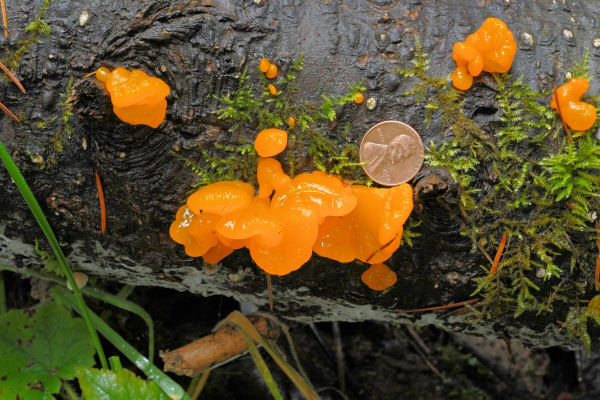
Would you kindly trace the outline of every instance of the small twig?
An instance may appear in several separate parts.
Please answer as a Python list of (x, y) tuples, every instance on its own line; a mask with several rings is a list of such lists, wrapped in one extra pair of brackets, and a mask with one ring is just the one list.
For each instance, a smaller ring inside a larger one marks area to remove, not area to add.
[(488, 280), (491, 280), (493, 276), (496, 271), (504, 249), (507, 237), (507, 233), (505, 232), (502, 237), (499, 246), (488, 275)]
[(83, 76), (82, 79), (85, 79), (90, 77), (96, 74), (96, 71), (92, 71), (94, 72), (91, 72)]
[(423, 342), (413, 328), (407, 325), (407, 330), (412, 340), (409, 341), (412, 346), (419, 355), (423, 360), (428, 367), (444, 384), (447, 380), (441, 373), (437, 368), (429, 359), (426, 355), (432, 353)]
[(346, 392), (345, 371), (345, 366), (343, 349), (339, 324), (337, 321), (332, 321), (332, 327), (335, 347), (335, 351), (337, 364), (337, 371), (339, 384), (339, 388), (342, 392)]
[(266, 279), (267, 283), (268, 292), (269, 304), (270, 311), (273, 312), (274, 308), (274, 302), (273, 297), (272, 284), (271, 275), (265, 272)]
[(394, 310), (394, 312), (401, 313), (407, 313), (418, 312), (438, 310), (452, 308), (459, 307), (463, 306), (467, 304), (471, 304), (476, 302), (479, 301), (479, 298), (474, 298), (476, 299), (473, 299), (456, 303), (449, 304), (447, 305), (415, 309), (398, 309)]
[(502, 336), (502, 337), (505, 342), (510, 360), (513, 365), (516, 364), (516, 363), (512, 349), (511, 342), (509, 338), (505, 335)]
[(597, 291), (600, 279), (600, 220), (597, 219), (596, 221), (597, 239), (598, 240), (596, 240), (599, 253), (596, 261), (595, 278), (594, 283), (595, 281), (595, 287)]
[(572, 139), (569, 131), (561, 111), (558, 99), (557, 91), (558, 89), (554, 83), (553, 84), (554, 90), (553, 97), (556, 103), (557, 110), (563, 124), (566, 133), (570, 144), (572, 144)]
[(5, 3), (5, 0), (0, 0), (1, 10), (2, 10), (2, 14), (4, 29), (4, 34), (6, 39), (8, 39), (9, 38), (8, 25), (7, 15)]
[(105, 204), (102, 186), (101, 183), (98, 173), (95, 174), (97, 187), (99, 201), (100, 205), (101, 215), (101, 233), (105, 235), (106, 227), (106, 213)]
[(0, 109), (6, 113), (11, 118), (19, 123), (21, 123), (21, 122), (16, 115), (13, 114), (4, 104), (0, 102)]
[(25, 89), (20, 82), (16, 77), (4, 64), (0, 62), (0, 68), (13, 82), (20, 90), (22, 93), (26, 93)]

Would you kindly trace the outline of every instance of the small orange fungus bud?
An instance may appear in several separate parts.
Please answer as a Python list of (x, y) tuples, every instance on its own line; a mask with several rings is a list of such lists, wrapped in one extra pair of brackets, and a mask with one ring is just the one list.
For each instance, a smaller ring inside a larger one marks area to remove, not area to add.
[(503, 73), (508, 71), (512, 64), (517, 48), (513, 35), (504, 22), (496, 18), (488, 18), (477, 31), (468, 36), (464, 42), (458, 42), (454, 45), (452, 57), (455, 61), (457, 66), (456, 70), (452, 73), (452, 79), (454, 86), (462, 90), (466, 90), (472, 86), (472, 77), (480, 75), (482, 71)]
[(286, 131), (274, 128), (271, 128), (260, 131), (255, 140), (254, 146), (259, 156), (265, 158), (274, 156), (282, 152), (287, 145), (288, 136)]
[(359, 104), (363, 103), (364, 99), (364, 94), (360, 92), (358, 92), (354, 95), (353, 100), (353, 102), (357, 104)]
[(111, 71), (108, 68), (104, 67), (100, 67), (95, 73), (97, 79), (102, 82), (106, 82), (110, 76), (111, 75)]
[[(129, 71), (123, 68), (115, 68), (105, 80), (107, 90), (111, 97), (111, 101), (113, 105), (113, 110), (119, 119), (132, 125), (143, 124), (156, 128), (163, 122), (166, 115), (166, 107), (167, 105), (165, 97), (169, 94), (170, 88), (165, 82), (158, 78), (154, 77), (150, 77), (144, 72), (140, 70)], [(99, 80), (103, 80), (105, 71), (100, 68), (96, 74)], [(104, 71), (99, 73), (100, 70)]]
[(271, 63), (268, 59), (263, 57), (260, 61), (259, 68), (262, 73), (266, 73), (269, 69), (271, 65)]
[(252, 185), (239, 181), (221, 181), (202, 187), (188, 198), (187, 207), (195, 214), (200, 214), (201, 210), (207, 212), (222, 215), (247, 207), (250, 203), (255, 191)]
[(361, 275), (361, 279), (367, 286), (373, 290), (381, 291), (386, 289), (392, 286), (396, 283), (397, 279), (396, 273), (392, 270), (385, 264), (380, 263), (378, 264), (373, 264)]
[(296, 121), (294, 117), (288, 117), (287, 122), (288, 126), (292, 129), (295, 127), (295, 123)]
[(272, 194), (273, 190), (284, 191), (290, 187), (292, 181), (290, 177), (283, 172), (281, 165), (276, 159), (270, 158), (262, 158), (258, 160), (257, 175), (257, 179), (259, 186), (259, 192), (257, 197), (262, 198), (267, 198)]
[(472, 86), (473, 82), (473, 76), (469, 73), (465, 67), (457, 67), (453, 72), (451, 76), (453, 84), (457, 88), (461, 90), (468, 90)]
[(272, 94), (270, 95), (276, 95), (277, 93), (277, 88), (272, 84), (268, 84), (268, 88), (270, 93)]
[(276, 64), (272, 63), (271, 63), (268, 69), (265, 74), (265, 75), (268, 79), (272, 79), (276, 77), (278, 72), (278, 68)]
[(551, 108), (557, 110), (556, 97), (558, 97), (560, 113), (566, 124), (572, 129), (576, 131), (584, 131), (590, 128), (594, 125), (597, 116), (596, 109), (593, 105), (580, 101), (581, 96), (586, 92), (590, 85), (586, 78), (573, 78), (570, 81), (559, 87), (552, 97)]

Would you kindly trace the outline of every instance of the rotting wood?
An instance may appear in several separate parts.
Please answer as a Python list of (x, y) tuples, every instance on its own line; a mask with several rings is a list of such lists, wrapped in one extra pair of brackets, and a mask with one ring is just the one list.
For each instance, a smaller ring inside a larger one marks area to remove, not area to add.
[[(248, 346), (242, 335), (237, 328), (231, 325), (228, 325), (223, 328), (211, 334), (179, 348), (175, 350), (163, 352), (160, 355), (164, 362), (164, 372), (173, 372), (180, 375), (195, 376), (206, 370), (226, 363), (240, 356), (248, 351)], [(265, 318), (254, 316), (249, 316), (248, 318), (256, 328), (261, 335), (270, 339), (276, 339), (279, 335), (280, 331)]]

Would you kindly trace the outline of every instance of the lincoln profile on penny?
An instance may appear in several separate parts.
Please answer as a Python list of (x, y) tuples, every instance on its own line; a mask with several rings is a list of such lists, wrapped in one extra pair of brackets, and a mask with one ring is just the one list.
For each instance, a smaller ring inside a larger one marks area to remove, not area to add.
[(364, 142), (362, 151), (366, 163), (364, 167), (368, 173), (378, 175), (382, 173), (380, 170), (388, 166), (398, 164), (408, 159), (413, 154), (418, 151), (418, 145), (414, 139), (407, 135), (400, 135), (392, 139), (388, 144), (372, 142)]

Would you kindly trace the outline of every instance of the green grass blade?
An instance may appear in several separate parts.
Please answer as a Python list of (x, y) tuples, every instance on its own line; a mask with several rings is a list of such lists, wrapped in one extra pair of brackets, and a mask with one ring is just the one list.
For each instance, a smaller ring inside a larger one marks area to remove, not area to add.
[(4, 278), (4, 274), (0, 271), (0, 314), (4, 314), (7, 312), (6, 295)]
[(194, 378), (188, 389), (188, 392), (191, 396), (191, 400), (197, 400), (203, 389), (208, 379), (211, 370), (209, 368), (200, 375)]
[(84, 288), (82, 293), (99, 299), (114, 306), (130, 312), (141, 318), (146, 324), (148, 328), (149, 344), (149, 352), (148, 357), (151, 363), (153, 361), (154, 348), (155, 342), (154, 327), (152, 319), (148, 312), (145, 311), (142, 307), (137, 304), (123, 298), (118, 295), (114, 295), (92, 288)]
[(247, 318), (237, 311), (233, 311), (228, 317), (223, 320), (220, 324), (229, 322), (235, 324), (253, 340), (264, 348), (287, 376), (288, 376), (305, 397), (307, 400), (316, 400), (320, 398), (309, 382), (302, 378), (302, 376), (287, 363), (280, 352), (273, 348), (265, 338), (261, 335)]
[(89, 318), (88, 309), (74, 279), (71, 269), (49, 224), (44, 214), (27, 183), (2, 143), (0, 141), (0, 158), (31, 211), (51, 246), (56, 258), (73, 289), (77, 301), (77, 305), (88, 328), (92, 342), (96, 348), (101, 364), (103, 368), (108, 368), (108, 364), (103, 350), (97, 334)]
[[(148, 327), (149, 343), (149, 359), (152, 363), (155, 343), (154, 326), (151, 316), (140, 306), (132, 302), (121, 297), (122, 293), (121, 291), (115, 295), (110, 294), (91, 287), (86, 287), (80, 290), (84, 295), (93, 297), (134, 314), (144, 320)], [(36, 277), (56, 283), (66, 287), (66, 284), (63, 279), (56, 278), (55, 276), (38, 273), (34, 271), (22, 270), (0, 264), (0, 271), (5, 270)]]
[[(125, 340), (95, 313), (90, 310), (89, 312), (91, 320), (97, 330), (126, 357), (142, 371), (147, 377), (153, 381), (173, 400), (182, 400), (180, 399), (190, 400), (189, 395), (174, 381), (146, 358)], [(54, 287), (52, 291), (53, 296), (62, 303), (72, 309), (79, 312), (73, 295), (65, 289), (60, 287)]]
[(249, 351), (256, 365), (264, 380), (272, 394), (275, 400), (283, 400), (280, 392), (271, 374), (269, 369), (260, 353), (258, 349), (251, 338), (241, 329), (240, 332), (245, 340), (248, 346)]
[(123, 369), (122, 365), (118, 356), (110, 356), (108, 360), (112, 371), (116, 373), (122, 369)]

